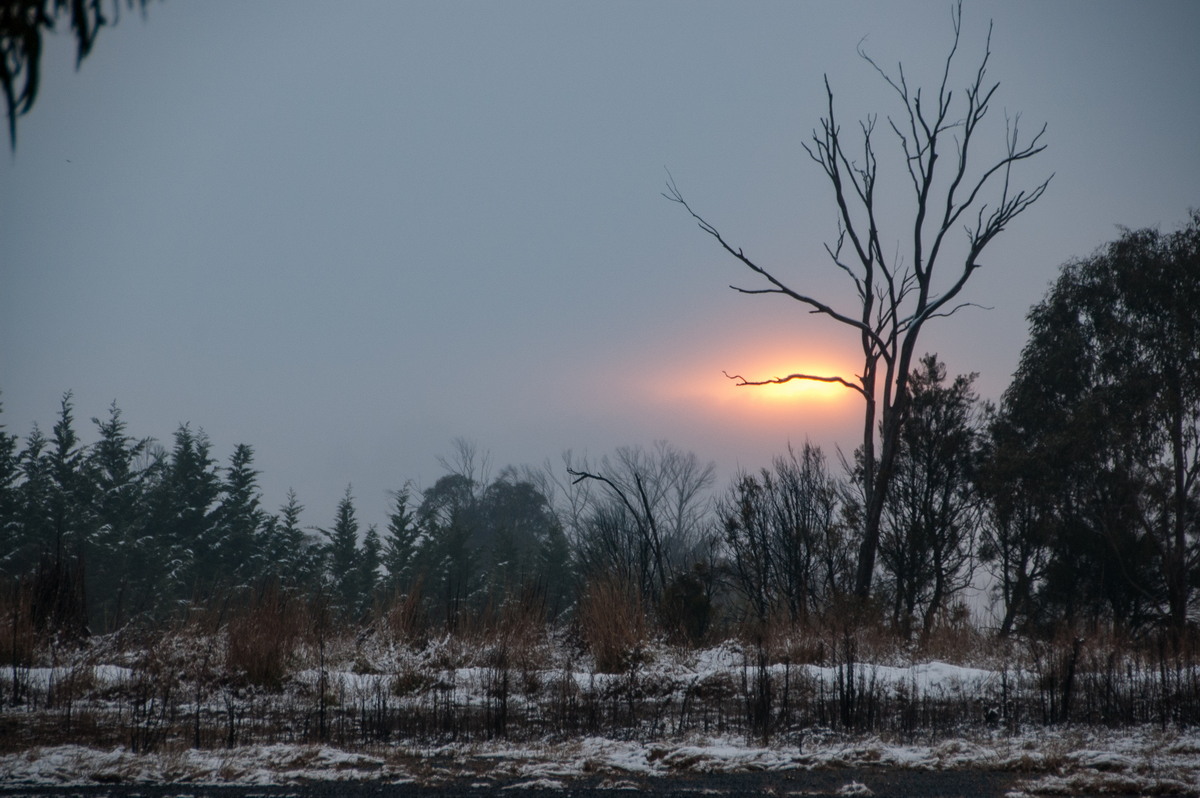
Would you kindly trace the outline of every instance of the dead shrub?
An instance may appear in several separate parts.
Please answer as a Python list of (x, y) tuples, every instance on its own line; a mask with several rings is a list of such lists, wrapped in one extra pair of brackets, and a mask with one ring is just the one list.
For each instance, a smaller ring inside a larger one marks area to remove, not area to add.
[(397, 594), (383, 614), (383, 626), (393, 642), (412, 647), (418, 647), (426, 641), (428, 632), (428, 622), (421, 583), (419, 579), (406, 594)]
[(714, 613), (712, 598), (715, 579), (710, 570), (702, 563), (696, 563), (692, 570), (678, 575), (668, 585), (662, 597), (659, 607), (660, 623), (673, 642), (697, 646), (703, 644), (707, 638)]
[(748, 623), (740, 630), (741, 639), (751, 644), (761, 640), (771, 662), (781, 663), (823, 665), (828, 657), (828, 642), (821, 629), (810, 621), (794, 620), (786, 615), (780, 614), (772, 616), (763, 624), (756, 621)]
[(946, 612), (939, 615), (935, 623), (922, 637), (920, 648), (923, 658), (958, 663), (966, 663), (978, 660), (981, 653), (987, 650), (987, 638), (971, 621), (969, 608), (962, 604), (956, 604)]
[(596, 669), (604, 673), (617, 673), (626, 670), (636, 663), (649, 636), (644, 604), (639, 589), (613, 576), (602, 576), (592, 579), (588, 584), (580, 602), (577, 619), (582, 639), (594, 657)]
[(544, 602), (540, 593), (535, 588), (522, 591), (503, 605), (499, 613), (498, 621), (492, 634), (490, 666), (514, 670), (520, 677), (519, 689), (527, 695), (535, 694), (541, 686), (541, 673), (551, 657), (548, 625)]
[(31, 589), (27, 580), (8, 580), (0, 589), (0, 665), (29, 667), (33, 661), (37, 636), (33, 618)]
[(300, 603), (275, 585), (269, 585), (259, 593), (253, 603), (237, 612), (228, 621), (226, 631), (227, 637), (226, 666), (229, 672), (244, 679), (251, 684), (274, 689), (279, 688), (292, 665), (298, 644), (307, 621)]

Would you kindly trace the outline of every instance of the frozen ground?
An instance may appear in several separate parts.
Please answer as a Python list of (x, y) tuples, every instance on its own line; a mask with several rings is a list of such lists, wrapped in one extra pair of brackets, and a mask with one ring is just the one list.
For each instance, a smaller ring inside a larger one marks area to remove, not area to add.
[(350, 753), (327, 746), (278, 744), (213, 751), (183, 750), (145, 754), (74, 746), (38, 747), (0, 757), (0, 782), (10, 788), (46, 786), (60, 787), (118, 783), (265, 786), (350, 781), (434, 786), (447, 783), (563, 790), (583, 779), (616, 790), (675, 775), (832, 770), (880, 770), (1012, 772), (1021, 773), (1013, 794), (1200, 795), (1200, 734), (1170, 734), (1142, 729), (1118, 734), (1054, 732), (981, 740), (951, 739), (932, 746), (894, 745), (873, 738), (851, 743), (757, 747), (740, 740), (701, 739), (651, 743), (592, 738), (535, 747), (490, 743), (419, 748), (397, 745)]
[[(105, 658), (96, 654), (59, 668), (32, 668), (20, 674), (27, 696), (42, 696), (22, 707), (0, 708), (0, 731), (7, 731), (7, 752), (0, 755), (0, 783), (5, 789), (165, 784), (261, 787), (351, 782), (558, 791), (580, 786), (618, 790), (673, 783), (670, 778), (724, 777), (730, 774), (879, 773), (1012, 773), (1013, 795), (1200, 795), (1200, 731), (1158, 725), (1109, 730), (1101, 727), (1020, 725), (1014, 730), (975, 720), (957, 731), (860, 737), (812, 724), (782, 729), (768, 746), (753, 744), (744, 730), (734, 734), (704, 734), (694, 725), (638, 721), (609, 736), (530, 733), (528, 725), (506, 740), (475, 733), (469, 742), (452, 743), (358, 742), (344, 747), (300, 743), (191, 747), (186, 733), (163, 734), (144, 752), (92, 744), (20, 745), (63, 717), (48, 696), (72, 684), (74, 721), (90, 713), (97, 724), (152, 724), (168, 714), (186, 730), (189, 716), (217, 724), (224, 713), (291, 707), (309, 713), (319, 684), (336, 690), (350, 713), (384, 699), (398, 716), (442, 705), (463, 712), (495, 711), (498, 667), (481, 663), (488, 653), (447, 652), (436, 645), (420, 650), (359, 651), (323, 671), (301, 661), (277, 692), (230, 687), (235, 681), (203, 681), (185, 670), (196, 659), (184, 647), (175, 666), (159, 656), (152, 674), (138, 657)], [(889, 701), (943, 702), (981, 717), (1003, 695), (1025, 690), (1033, 677), (1019, 669), (966, 667), (940, 662), (857, 664), (852, 668), (771, 665), (761, 672), (748, 664), (747, 652), (731, 644), (700, 651), (662, 649), (629, 674), (600, 674), (585, 660), (555, 651), (532, 652), (541, 669), (531, 673), (515, 664), (503, 674), (514, 683), (505, 706), (537, 719), (554, 691), (573, 690), (577, 702), (641, 701), (646, 716), (680, 715), (701, 698), (703, 686), (720, 686), (735, 707), (754, 691), (745, 686), (765, 671), (777, 686), (786, 680), (813, 695), (835, 692), (850, 673), (860, 686)], [(176, 679), (170, 711), (153, 703), (162, 679)], [(869, 794), (870, 787), (851, 779), (838, 788), (844, 795)]]

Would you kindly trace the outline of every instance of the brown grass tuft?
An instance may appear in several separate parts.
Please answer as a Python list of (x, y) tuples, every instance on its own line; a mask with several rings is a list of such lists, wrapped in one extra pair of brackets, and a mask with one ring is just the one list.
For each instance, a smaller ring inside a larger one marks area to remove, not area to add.
[(582, 638), (594, 657), (597, 670), (606, 673), (617, 673), (627, 669), (636, 663), (650, 635), (643, 601), (638, 587), (630, 585), (615, 577), (606, 576), (592, 579), (587, 585), (580, 603), (577, 618)]
[(298, 644), (307, 625), (307, 619), (301, 602), (290, 596), (274, 584), (263, 589), (252, 603), (235, 612), (227, 624), (226, 667), (231, 674), (259, 686), (278, 688), (293, 664)]

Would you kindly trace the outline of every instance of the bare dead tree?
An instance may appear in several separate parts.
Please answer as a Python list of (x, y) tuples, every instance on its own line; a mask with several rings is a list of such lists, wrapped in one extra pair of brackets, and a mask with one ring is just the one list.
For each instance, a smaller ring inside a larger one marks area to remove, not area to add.
[[(896, 246), (897, 257), (886, 256), (877, 215), (876, 115), (859, 123), (861, 151), (851, 155), (834, 112), (834, 95), (826, 75), (827, 111), (804, 150), (821, 169), (833, 190), (838, 220), (836, 242), (824, 247), (833, 263), (852, 279), (857, 300), (847, 311), (786, 283), (776, 272), (754, 261), (691, 208), (669, 174), (665, 197), (682, 205), (706, 233), (766, 284), (756, 287), (730, 287), (743, 294), (779, 294), (800, 303), (810, 313), (825, 316), (861, 339), (862, 373), (849, 376), (797, 373), (761, 380), (732, 375), (738, 386), (756, 386), (802, 380), (839, 383), (863, 397), (862, 475), (866, 513), (855, 578), (855, 593), (866, 598), (871, 592), (883, 508), (897, 457), (901, 429), (909, 398), (909, 377), (919, 335), (930, 319), (950, 316), (972, 303), (957, 300), (987, 246), (1017, 217), (1042, 197), (1053, 175), (1029, 191), (1012, 186), (1012, 167), (1044, 151), (1045, 124), (1027, 143), (1020, 142), (1018, 116), (1006, 118), (1006, 153), (981, 170), (973, 166), (972, 147), (999, 84), (985, 79), (990, 56), (991, 25), (982, 57), (958, 102), (949, 84), (961, 36), (961, 3), (952, 10), (953, 40), (932, 105), (920, 88), (911, 89), (901, 64), (894, 75), (881, 68), (860, 46), (858, 53), (882, 78), (900, 99), (904, 111), (887, 121), (898, 142), (915, 200), (910, 239)], [(950, 232), (962, 225), (967, 236), (961, 262), (955, 257), (944, 268), (940, 262)]]

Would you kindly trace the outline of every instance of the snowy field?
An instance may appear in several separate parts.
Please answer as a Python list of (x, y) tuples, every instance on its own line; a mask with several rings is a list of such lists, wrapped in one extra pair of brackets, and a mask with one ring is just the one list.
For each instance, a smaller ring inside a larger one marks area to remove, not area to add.
[[(6, 668), (0, 678), (5, 704), (0, 710), (0, 785), (55, 787), (98, 784), (289, 785), (349, 780), (385, 783), (504, 785), (562, 791), (583, 778), (618, 790), (676, 774), (787, 772), (855, 768), (1018, 773), (1018, 795), (1200, 795), (1200, 730), (1186, 723), (1040, 723), (1032, 709), (1046, 703), (1048, 670), (962, 666), (943, 662), (806, 664), (767, 662), (733, 642), (700, 651), (659, 646), (621, 673), (599, 673), (586, 656), (549, 642), (503, 651), (440, 640), (416, 649), (360, 642), (321, 655), (325, 668), (315, 667), (313, 652), (301, 652), (280, 683), (267, 687), (251, 684), (227, 668), (219, 638), (165, 640), (153, 651), (123, 651), (101, 643), (59, 667)], [(1126, 667), (1120, 674), (1132, 692), (1148, 685)], [(1101, 706), (1091, 696), (1075, 695), (1075, 707)], [(767, 726), (755, 721), (755, 701), (763, 702)]]
[(1017, 795), (1111, 794), (1126, 795), (1200, 795), (1200, 735), (1137, 730), (1118, 734), (1059, 732), (1030, 734), (984, 740), (949, 739), (934, 745), (896, 745), (873, 739), (851, 742), (759, 747), (747, 744), (744, 739), (700, 739), (654, 743), (593, 738), (531, 747), (494, 742), (421, 748), (398, 745), (351, 752), (324, 745), (275, 744), (209, 751), (191, 750), (136, 754), (122, 748), (103, 750), (74, 745), (38, 747), (0, 757), (0, 782), (8, 786), (65, 786), (97, 784), (295, 785), (330, 781), (363, 780), (384, 784), (413, 783), (430, 786), (452, 782), (484, 786), (496, 783), (561, 790), (577, 779), (598, 777), (612, 789), (630, 788), (648, 778), (664, 778), (683, 773), (732, 773), (854, 768), (894, 768), (924, 770), (1016, 771), (1022, 774)]

